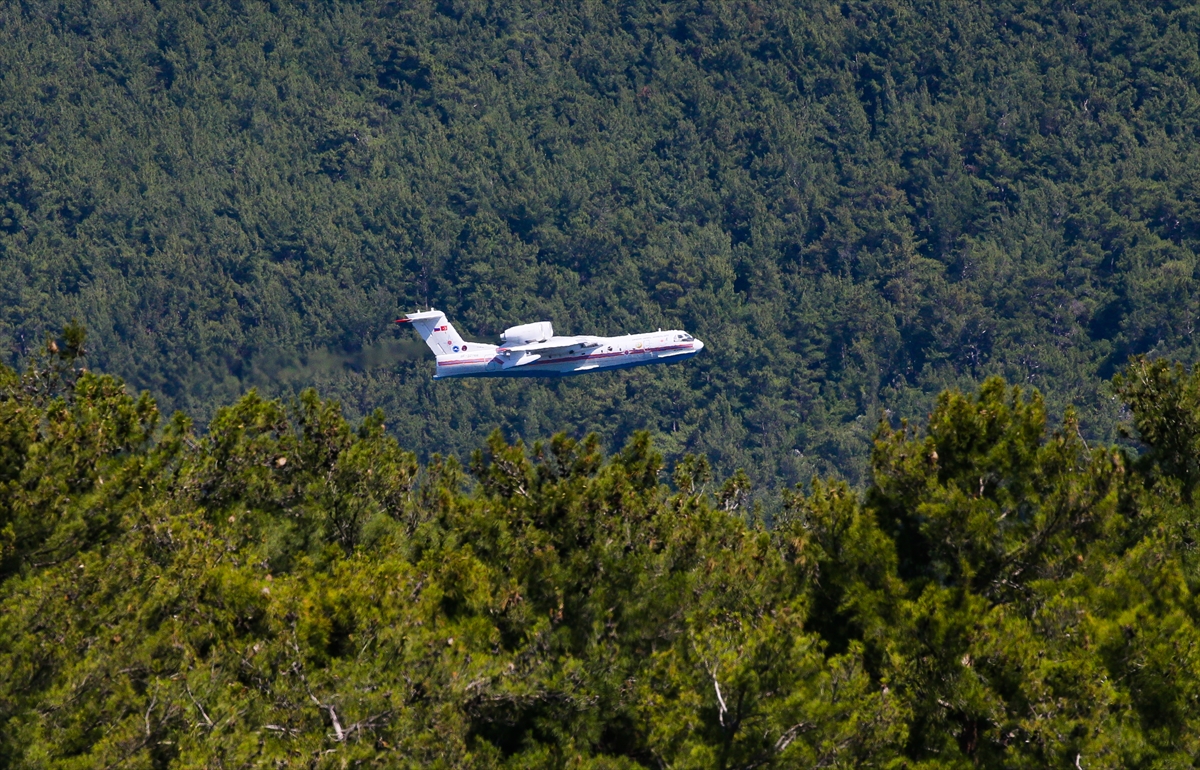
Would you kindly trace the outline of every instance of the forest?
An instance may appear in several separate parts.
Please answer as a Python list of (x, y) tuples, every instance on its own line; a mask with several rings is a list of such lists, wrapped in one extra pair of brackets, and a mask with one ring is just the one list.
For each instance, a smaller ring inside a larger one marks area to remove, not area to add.
[[(1195, 768), (1200, 751), (1200, 353), (1193, 331), (1200, 309), (1200, 5), (1185, 2), (900, 0), (656, 2), (22, 0), (0, 4), (0, 769), (233, 767), (634, 768)], [(428, 305), (445, 311), (469, 339), (493, 341), (509, 325), (546, 319), (568, 335), (685, 328), (707, 344), (692, 362), (552, 381), (434, 381), (431, 353), (392, 319)]]
[(390, 434), (379, 411), (354, 424), (310, 389), (285, 402), (250, 393), (217, 411), (203, 432), (179, 411), (164, 419), (152, 398), (80, 365), (85, 333), (75, 325), (32, 357), (24, 372), (0, 368), (0, 768), (345, 767), (546, 768), (973, 767), (1186, 768), (1200, 756), (1200, 572), (1196, 509), (1200, 472), (1200, 373), (1163, 360), (1136, 359), (1109, 383), (1130, 415), (1124, 427), (1137, 449), (1086, 441), (1073, 411), (1052, 422), (1041, 394), (991, 377), (973, 391), (944, 391), (923, 425), (878, 426), (869, 460), (871, 483), (860, 493), (836, 478), (788, 492), (785, 507), (768, 526), (742, 472), (721, 480), (701, 454), (667, 465), (646, 430), (609, 455), (596, 435), (509, 444), (497, 429), (464, 465), (448, 456), (421, 463)]
[[(1072, 406), (1088, 441), (1116, 441), (1120, 402), (1105, 383), (1135, 354), (1196, 361), (1197, 249), (1200, 242), (1200, 9), (1192, 2), (898, 0), (674, 2), (188, 2), (173, 0), (25, 0), (0, 7), (0, 359), (20, 370), (47, 337), (74, 319), (91, 331), (90, 364), (152, 394), (165, 415), (181, 409), (202, 425), (248, 390), (288, 399), (313, 386), (357, 421), (383, 408), (390, 433), (426, 463), (437, 453), (464, 463), (498, 426), (508, 442), (595, 435), (610, 454), (646, 430), (667, 460), (702, 454), (724, 478), (741, 469), (770, 499), (816, 475), (867, 484), (872, 433), (880, 419), (924, 421), (945, 388), (974, 389), (992, 375), (1039, 390), (1056, 421)], [(490, 341), (512, 324), (549, 319), (564, 333), (621, 334), (660, 327), (689, 329), (709, 346), (692, 364), (556, 382), (434, 381), (428, 350), (389, 323), (398, 313), (433, 304), (466, 333)]]

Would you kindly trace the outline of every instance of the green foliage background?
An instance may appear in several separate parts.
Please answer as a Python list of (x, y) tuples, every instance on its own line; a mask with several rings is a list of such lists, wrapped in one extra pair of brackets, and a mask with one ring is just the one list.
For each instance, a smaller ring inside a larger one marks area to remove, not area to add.
[[(1086, 436), (1113, 438), (1118, 406), (1101, 383), (1135, 351), (1194, 359), (1200, 178), (1200, 11), (1193, 3), (861, 2), (388, 2), (26, 2), (0, 7), (0, 352), (16, 364), (72, 316), (92, 329), (92, 363), (204, 421), (251, 386), (285, 397), (313, 384), (358, 417), (380, 406), (404, 448), (466, 456), (498, 424), (509, 437), (596, 432), (610, 449), (645, 428), (669, 458), (701, 452), (725, 475), (742, 466), (760, 487), (781, 487), (832, 471), (864, 484), (870, 434), (881, 415), (924, 416), (945, 386), (971, 387), (993, 373), (1041, 388), (1053, 415), (1076, 403)], [(613, 334), (660, 326), (688, 328), (710, 345), (693, 364), (551, 383), (437, 382), (426, 350), (387, 325), (397, 312), (429, 301), (469, 333), (489, 339), (513, 323), (550, 318), (564, 332)]]
[(129, 396), (121, 380), (78, 368), (82, 331), (75, 326), (20, 374), (0, 366), (0, 768), (341, 767), (549, 768), (986, 767), (1187, 768), (1200, 756), (1200, 571), (1196, 548), (1200, 442), (1200, 373), (1139, 359), (1113, 381), (1145, 452), (1084, 442), (1073, 411), (1053, 426), (1041, 396), (990, 378), (975, 392), (944, 391), (924, 429), (880, 427), (870, 459), (871, 482), (860, 495), (842, 480), (815, 481), (806, 493), (790, 493), (772, 528), (765, 527), (743, 473), (715, 483), (706, 458), (688, 454), (670, 476), (645, 431), (608, 456), (595, 436), (509, 446), (497, 430), (464, 470), (453, 458), (422, 464), (388, 435), (379, 412), (354, 427), (310, 389), (287, 403), (250, 393), (217, 413), (202, 436), (180, 412), (163, 426), (152, 398)]

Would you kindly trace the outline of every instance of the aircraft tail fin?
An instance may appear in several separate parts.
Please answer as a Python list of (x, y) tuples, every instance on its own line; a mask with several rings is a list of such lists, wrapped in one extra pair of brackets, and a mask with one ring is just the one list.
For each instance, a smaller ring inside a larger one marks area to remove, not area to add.
[(466, 344), (459, 333), (447, 320), (445, 315), (442, 311), (432, 310), (407, 314), (404, 319), (397, 319), (400, 323), (409, 322), (418, 332), (429, 347), (438, 356), (447, 355), (459, 352), (465, 348)]

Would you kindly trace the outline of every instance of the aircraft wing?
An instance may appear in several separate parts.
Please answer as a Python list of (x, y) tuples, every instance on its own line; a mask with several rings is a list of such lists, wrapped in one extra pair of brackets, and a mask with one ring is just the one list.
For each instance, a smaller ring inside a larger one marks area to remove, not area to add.
[(565, 352), (571, 349), (578, 348), (587, 349), (597, 347), (601, 344), (598, 340), (585, 337), (578, 337), (574, 338), (553, 338), (547, 341), (497, 349), (497, 353), (505, 353), (520, 354), (524, 356), (522, 364), (532, 362), (531, 356), (539, 357)]

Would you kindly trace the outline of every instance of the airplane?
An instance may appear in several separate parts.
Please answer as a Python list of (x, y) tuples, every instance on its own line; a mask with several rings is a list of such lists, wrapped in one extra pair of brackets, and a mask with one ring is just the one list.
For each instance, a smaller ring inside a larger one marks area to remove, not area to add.
[(692, 358), (704, 348), (704, 343), (680, 329), (611, 337), (587, 336), (555, 336), (552, 323), (545, 321), (510, 327), (501, 336), (501, 346), (464, 341), (442, 311), (431, 309), (427, 311), (407, 314), (395, 323), (411, 323), (437, 357), (435, 379), (454, 377), (561, 377), (661, 363), (672, 363)]

